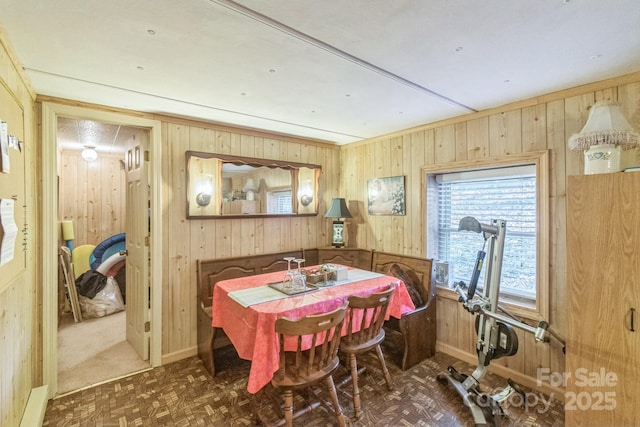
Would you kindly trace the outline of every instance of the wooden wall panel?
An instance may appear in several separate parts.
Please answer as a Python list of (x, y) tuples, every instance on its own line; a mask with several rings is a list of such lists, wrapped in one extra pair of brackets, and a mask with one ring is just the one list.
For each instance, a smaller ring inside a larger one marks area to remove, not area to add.
[(75, 238), (73, 243), (75, 247), (86, 244), (96, 245), (111, 236), (125, 231), (126, 211), (126, 183), (122, 160), (124, 156), (114, 155), (100, 155), (96, 161), (88, 162), (82, 159), (79, 152), (63, 151), (60, 157), (61, 164), (59, 182), (59, 219), (73, 221)]
[[(196, 344), (196, 260), (241, 256), (330, 245), (330, 220), (324, 218), (324, 214), (328, 208), (331, 198), (339, 196), (338, 187), (341, 174), (339, 148), (326, 144), (287, 140), (269, 136), (225, 130), (215, 126), (198, 123), (175, 123), (165, 120), (162, 125), (163, 233), (163, 331), (162, 338), (163, 360), (168, 361), (195, 354)], [(320, 164), (322, 168), (319, 196), (319, 215), (310, 217), (209, 219), (186, 219), (186, 165), (185, 154), (187, 150), (200, 151)]]
[(41, 261), (37, 255), (40, 231), (38, 223), (37, 174), (40, 168), (37, 157), (38, 147), (35, 95), (24, 77), (23, 71), (3, 33), (0, 32), (0, 91), (3, 95), (0, 107), (0, 118), (7, 121), (9, 133), (18, 136), (24, 143), (22, 153), (10, 148), (11, 164), (11, 173), (0, 178), (0, 198), (10, 198), (15, 195), (19, 199), (15, 202), (16, 224), (19, 230), (13, 260), (0, 267), (0, 426), (19, 426), (31, 389), (41, 381), (42, 350), (39, 332), (40, 308), (39, 301), (41, 278), (38, 273)]
[[(424, 213), (424, 188), (414, 184), (422, 180), (420, 167), (430, 165), (443, 165), (451, 162), (545, 150), (550, 153), (549, 198), (550, 214), (548, 244), (550, 270), (549, 274), (550, 324), (562, 334), (566, 327), (565, 305), (567, 296), (565, 291), (566, 261), (566, 211), (565, 192), (567, 176), (583, 173), (583, 157), (581, 152), (573, 152), (566, 146), (569, 136), (580, 131), (588, 118), (590, 108), (596, 101), (609, 99), (619, 101), (626, 116), (636, 128), (640, 130), (640, 72), (608, 81), (595, 83), (494, 109), (448, 120), (342, 147), (341, 156), (348, 161), (348, 170), (358, 170), (340, 183), (340, 191), (348, 196), (350, 204), (366, 204), (366, 180), (386, 176), (390, 173), (407, 176), (407, 216), (400, 224), (391, 216), (369, 216), (364, 209), (358, 224), (355, 246), (377, 250), (386, 250), (417, 256), (426, 256), (426, 243), (423, 239), (426, 233), (425, 226), (428, 220)], [(438, 317), (438, 348), (473, 362), (476, 358), (473, 316), (459, 308), (460, 304), (453, 298), (439, 296), (437, 301)], [(496, 361), (496, 365), (503, 373), (525, 381), (527, 385), (536, 386), (537, 368), (548, 367), (554, 372), (564, 372), (564, 356), (560, 345), (536, 343), (530, 335), (519, 333), (520, 351), (515, 357)], [(389, 159), (404, 159), (390, 167)], [(389, 144), (401, 140), (403, 144)], [(396, 149), (404, 152), (395, 154)]]
[(467, 122), (467, 159), (471, 160), (488, 157), (489, 149), (489, 126), (487, 117), (483, 117), (476, 119), (472, 119)]
[(167, 247), (162, 248), (165, 259), (163, 263), (168, 268), (163, 276), (163, 354), (190, 347), (195, 344), (193, 332), (196, 328), (196, 281), (191, 279), (195, 276), (195, 259), (191, 258), (192, 251), (198, 254), (198, 247), (191, 242), (191, 227), (197, 227), (201, 220), (186, 220), (186, 166), (185, 151), (190, 150), (190, 127), (185, 125), (175, 125), (169, 124), (163, 136), (167, 141), (167, 150), (163, 152), (163, 161), (169, 165), (167, 174), (163, 176), (163, 183), (170, 185), (163, 186), (163, 197), (168, 197), (169, 201), (165, 219), (169, 224)]

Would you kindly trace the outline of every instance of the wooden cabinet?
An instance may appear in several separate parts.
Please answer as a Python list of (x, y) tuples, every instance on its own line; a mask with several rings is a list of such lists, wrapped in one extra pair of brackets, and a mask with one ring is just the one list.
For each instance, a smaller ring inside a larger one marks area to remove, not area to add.
[(567, 426), (640, 426), (640, 179), (640, 173), (627, 172), (569, 177), (567, 192), (567, 290), (568, 316), (567, 320), (565, 422)]

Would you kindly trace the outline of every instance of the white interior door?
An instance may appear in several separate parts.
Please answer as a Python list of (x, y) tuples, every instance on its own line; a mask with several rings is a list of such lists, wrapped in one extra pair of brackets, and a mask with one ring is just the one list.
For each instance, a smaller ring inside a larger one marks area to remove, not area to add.
[(148, 152), (149, 139), (147, 131), (142, 131), (137, 135), (132, 137), (127, 143), (127, 151), (125, 157), (125, 167), (127, 183), (126, 208), (126, 296), (126, 334), (127, 340), (136, 351), (142, 360), (149, 360), (150, 327), (149, 256), (149, 209), (150, 191), (148, 183), (148, 170), (145, 159), (145, 152)]
[[(144, 339), (150, 348), (150, 361), (152, 366), (161, 366), (162, 360), (162, 225), (159, 215), (162, 209), (162, 187), (160, 171), (161, 159), (161, 122), (156, 120), (76, 106), (42, 102), (42, 176), (42, 223), (52, 225), (42, 227), (42, 242), (41, 249), (43, 286), (42, 305), (42, 342), (43, 350), (42, 367), (43, 385), (48, 385), (48, 398), (54, 398), (57, 391), (57, 337), (58, 291), (57, 277), (58, 271), (58, 228), (58, 209), (57, 194), (58, 190), (57, 151), (57, 117), (61, 116), (113, 123), (140, 128), (144, 134), (144, 142), (149, 141), (150, 161), (142, 166), (150, 173), (151, 192), (151, 250), (150, 276), (145, 272), (141, 276), (152, 285), (153, 294), (142, 296), (144, 303), (138, 307), (147, 307), (151, 297), (153, 309), (150, 314), (148, 310), (141, 316), (151, 316), (151, 341)], [(128, 223), (131, 230), (125, 229), (126, 232), (133, 233), (133, 217)], [(146, 215), (148, 207), (137, 211), (142, 215)], [(142, 340), (138, 340), (143, 354), (145, 344)], [(145, 321), (139, 322), (142, 326), (137, 330), (145, 330)], [(129, 206), (134, 206), (134, 201), (130, 200)], [(141, 226), (139, 230), (149, 230)], [(143, 269), (146, 264), (139, 263)], [(140, 258), (146, 259), (146, 254)]]

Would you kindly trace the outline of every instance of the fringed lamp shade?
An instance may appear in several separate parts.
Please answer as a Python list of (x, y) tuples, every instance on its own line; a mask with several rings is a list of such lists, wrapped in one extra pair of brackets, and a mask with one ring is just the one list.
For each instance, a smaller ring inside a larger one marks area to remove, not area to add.
[(634, 130), (622, 113), (620, 105), (614, 102), (599, 102), (592, 106), (589, 117), (584, 127), (580, 133), (572, 135), (568, 140), (569, 148), (575, 151), (581, 151), (586, 150), (595, 145), (613, 145), (625, 150), (635, 147), (640, 143), (640, 133)]

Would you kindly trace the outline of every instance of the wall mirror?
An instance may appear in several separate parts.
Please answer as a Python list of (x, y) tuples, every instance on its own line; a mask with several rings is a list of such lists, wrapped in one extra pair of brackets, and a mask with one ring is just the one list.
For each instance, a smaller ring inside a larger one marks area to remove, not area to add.
[(187, 218), (220, 218), (307, 215), (318, 215), (318, 183), (321, 170), (321, 165), (263, 159), (194, 151), (186, 151), (187, 193)]

